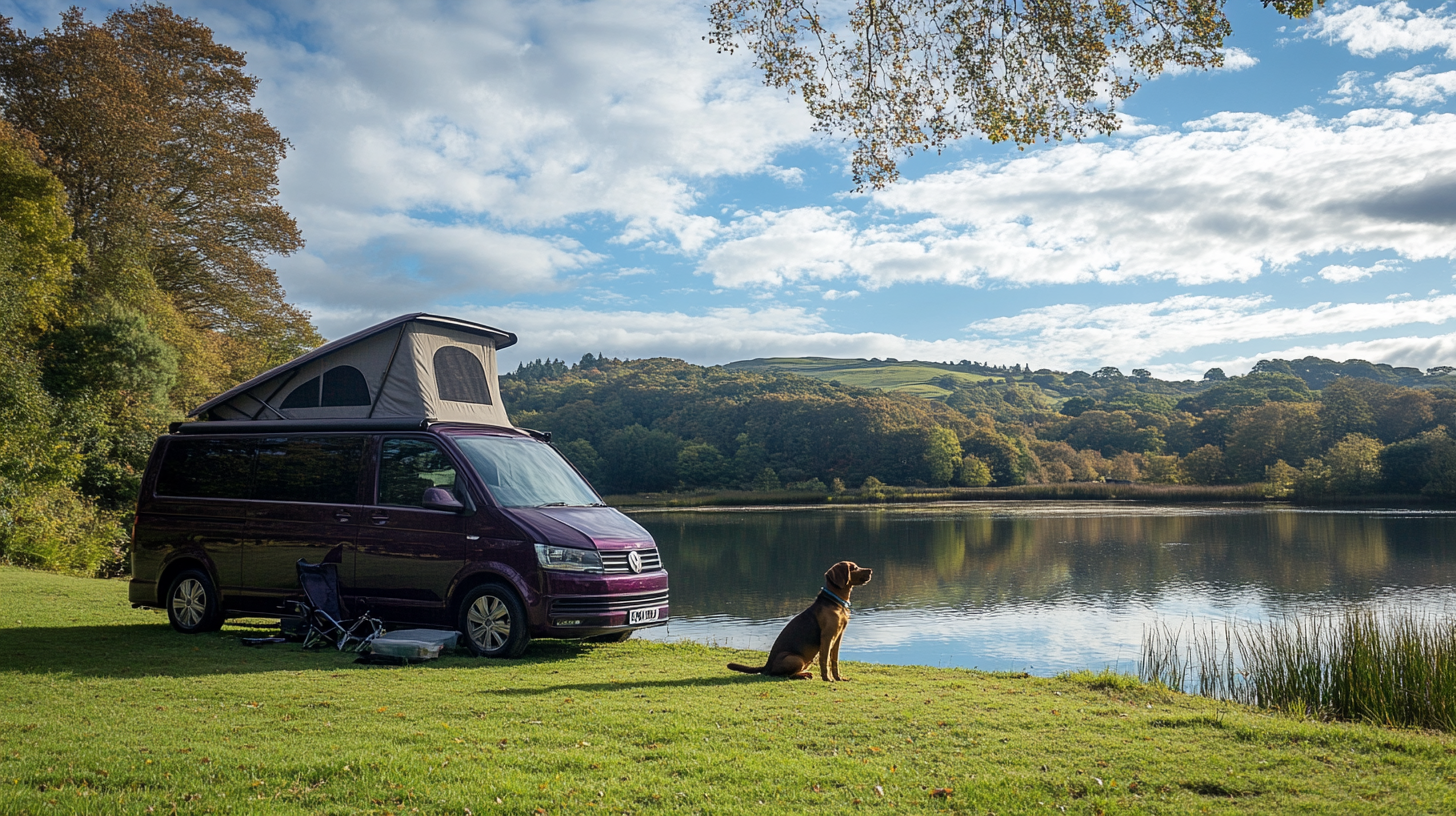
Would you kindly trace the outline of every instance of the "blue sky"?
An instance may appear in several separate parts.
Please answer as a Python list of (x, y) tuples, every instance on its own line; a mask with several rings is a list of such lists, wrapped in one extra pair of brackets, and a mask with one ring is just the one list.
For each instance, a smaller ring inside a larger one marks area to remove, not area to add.
[[(522, 340), (504, 359), (671, 356), (706, 364), (777, 354), (987, 361), (1059, 368), (1144, 367), (1168, 377), (1197, 376), (1213, 365), (1234, 374), (1269, 356), (1355, 357), (1423, 368), (1456, 362), (1456, 5), (1335, 2), (1306, 22), (1289, 21), (1250, 2), (1229, 3), (1235, 32), (1225, 70), (1159, 77), (1128, 101), (1124, 131), (1110, 138), (1018, 150), (973, 139), (902, 163), (905, 182), (875, 194), (852, 194), (844, 144), (813, 135), (798, 102), (762, 86), (745, 55), (720, 55), (704, 42), (705, 6), (668, 2), (391, 3), (354, 2), (178, 2), (174, 8), (211, 26), (221, 41), (243, 50), (261, 83), (257, 103), (294, 146), (281, 171), (281, 201), (302, 227), (307, 248), (274, 263), (289, 294), (331, 338), (405, 311), (427, 310), (475, 319), (516, 332)], [(27, 31), (55, 24), (63, 3), (11, 0), (0, 7)]]

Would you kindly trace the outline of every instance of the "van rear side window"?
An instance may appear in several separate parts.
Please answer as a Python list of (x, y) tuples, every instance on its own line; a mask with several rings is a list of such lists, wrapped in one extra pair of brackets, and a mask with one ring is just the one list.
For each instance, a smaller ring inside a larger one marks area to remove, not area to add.
[(192, 498), (248, 499), (250, 491), (255, 444), (250, 440), (202, 439), (171, 439), (159, 473), (156, 491), (158, 495)]
[(326, 436), (322, 437), (294, 437), (262, 439), (257, 444), (256, 469), (252, 499), (265, 501), (306, 502), (337, 504), (357, 504), (366, 438), (359, 436)]

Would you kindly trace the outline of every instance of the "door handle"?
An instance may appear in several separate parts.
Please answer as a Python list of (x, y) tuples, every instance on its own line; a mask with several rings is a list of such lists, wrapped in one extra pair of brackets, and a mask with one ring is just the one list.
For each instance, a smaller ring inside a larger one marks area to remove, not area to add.
[(383, 525), (387, 523), (389, 517), (387, 511), (375, 511), (371, 516), (371, 522), (376, 525)]
[(351, 519), (351, 515), (348, 511), (340, 509), (335, 511), (334, 516), (339, 523), (346, 523)]

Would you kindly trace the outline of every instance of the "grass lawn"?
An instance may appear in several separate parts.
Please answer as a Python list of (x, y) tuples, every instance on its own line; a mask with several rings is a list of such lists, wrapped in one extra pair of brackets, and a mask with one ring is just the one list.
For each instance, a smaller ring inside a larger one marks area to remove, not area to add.
[(967, 384), (985, 380), (991, 377), (956, 370), (941, 364), (916, 361), (898, 362), (882, 362), (852, 359), (811, 358), (765, 358), (728, 364), (727, 368), (739, 370), (770, 369), (783, 371), (854, 386), (915, 394), (926, 398), (937, 399), (947, 396), (950, 392), (930, 383), (933, 379), (948, 375)]
[(522, 661), (502, 662), (453, 657), (409, 668), (359, 666), (338, 651), (303, 652), (295, 643), (249, 649), (236, 640), (246, 626), (194, 638), (172, 633), (160, 614), (129, 609), (124, 584), (0, 568), (0, 814), (283, 813), (562, 814), (858, 812), (1051, 813), (1456, 813), (1456, 742), (1450, 735), (1356, 725), (1302, 722), (1148, 688), (1111, 676), (1048, 680), (956, 670), (848, 664), (849, 685), (783, 681), (730, 673), (723, 664), (760, 655), (691, 645), (535, 643)]

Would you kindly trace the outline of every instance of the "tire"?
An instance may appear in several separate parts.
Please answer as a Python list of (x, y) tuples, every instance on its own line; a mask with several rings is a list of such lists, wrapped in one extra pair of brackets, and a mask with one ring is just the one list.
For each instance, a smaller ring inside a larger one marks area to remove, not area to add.
[(220, 609), (220, 597), (214, 584), (206, 573), (197, 569), (187, 569), (174, 576), (168, 588), (166, 598), (166, 610), (170, 624), (176, 631), (186, 634), (196, 634), (215, 631), (221, 628), (223, 619)]
[(523, 606), (513, 591), (499, 584), (489, 583), (471, 589), (461, 600), (458, 624), (466, 645), (476, 656), (512, 659), (519, 657), (526, 649), (530, 641), (527, 617)]
[(620, 643), (629, 640), (633, 635), (635, 630), (628, 630), (626, 631), (601, 635), (585, 638), (584, 640), (589, 643)]

